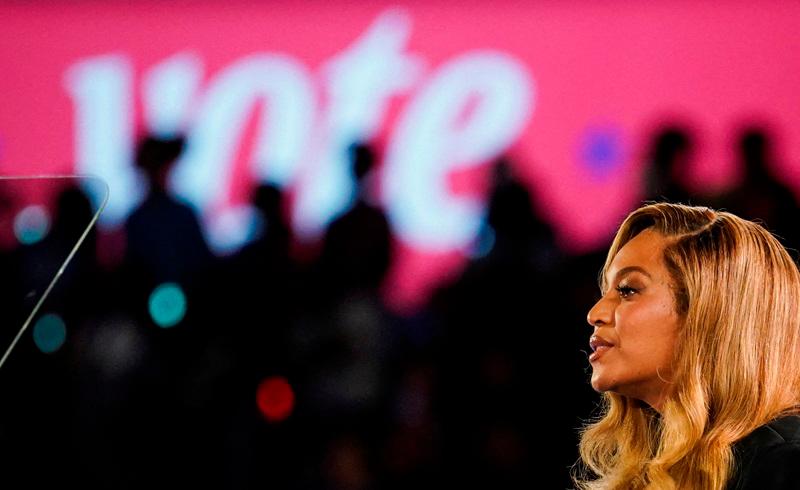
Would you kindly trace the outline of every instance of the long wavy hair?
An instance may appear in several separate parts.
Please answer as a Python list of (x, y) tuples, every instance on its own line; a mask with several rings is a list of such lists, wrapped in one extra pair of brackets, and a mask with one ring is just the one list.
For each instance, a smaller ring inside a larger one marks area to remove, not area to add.
[(582, 429), (580, 445), (581, 461), (573, 469), (573, 478), (579, 489), (723, 489), (734, 473), (732, 445), (761, 425), (781, 415), (800, 412), (800, 274), (794, 261), (778, 240), (761, 225), (722, 211), (676, 204), (658, 203), (643, 206), (627, 216), (616, 235), (599, 278), (602, 292), (607, 289), (607, 271), (618, 251), (642, 230), (649, 229), (669, 238), (662, 258), (673, 280), (675, 308), (681, 319), (672, 367), (671, 390), (658, 413), (641, 401), (610, 392), (603, 393), (600, 416)]

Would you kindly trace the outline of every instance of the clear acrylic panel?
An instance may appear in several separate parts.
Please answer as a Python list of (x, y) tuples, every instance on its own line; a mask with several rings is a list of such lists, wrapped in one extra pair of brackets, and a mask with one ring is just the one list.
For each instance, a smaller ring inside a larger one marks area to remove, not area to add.
[[(0, 329), (0, 373), (6, 363), (13, 363), (15, 347), (21, 342), (33, 342), (40, 352), (47, 354), (55, 351), (65, 342), (66, 330), (63, 320), (56, 315), (44, 315), (43, 305), (61, 277), (70, 274), (70, 265), (82, 244), (90, 234), (107, 201), (108, 188), (104, 180), (91, 176), (45, 176), (0, 177), (0, 270), (4, 274), (0, 285), (0, 310), (4, 319)], [(64, 296), (69, 301), (69, 293)]]

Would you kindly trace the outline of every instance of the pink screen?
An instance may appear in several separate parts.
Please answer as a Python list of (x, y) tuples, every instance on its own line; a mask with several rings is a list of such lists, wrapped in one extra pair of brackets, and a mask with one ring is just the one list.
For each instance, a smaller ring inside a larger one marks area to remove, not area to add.
[(294, 229), (305, 241), (318, 238), (330, 220), (347, 208), (352, 190), (342, 150), (354, 140), (377, 141), (383, 163), (375, 183), (376, 198), (387, 208), (399, 251), (387, 287), (389, 301), (398, 308), (417, 306), (436, 284), (459, 270), (469, 254), (483, 218), (491, 161), (507, 153), (565, 248), (578, 253), (604, 244), (623, 216), (641, 197), (640, 183), (646, 140), (661, 121), (678, 119), (692, 126), (699, 145), (696, 162), (682, 178), (693, 188), (723, 189), (739, 179), (732, 152), (732, 132), (745, 121), (768, 121), (779, 136), (778, 161), (784, 180), (797, 190), (800, 179), (800, 75), (799, 5), (792, 2), (590, 2), (320, 2), (82, 2), (14, 2), (1, 4), (0, 63), (6, 70), (0, 81), (0, 173), (8, 175), (67, 172), (93, 173), (108, 180), (112, 195), (102, 226), (117, 227), (142, 197), (141, 183), (131, 163), (133, 143), (141, 132), (187, 132), (190, 148), (172, 175), (172, 188), (200, 212), (208, 238), (222, 254), (245, 241), (252, 217), (245, 203), (250, 187), (259, 182), (273, 182), (291, 193)]

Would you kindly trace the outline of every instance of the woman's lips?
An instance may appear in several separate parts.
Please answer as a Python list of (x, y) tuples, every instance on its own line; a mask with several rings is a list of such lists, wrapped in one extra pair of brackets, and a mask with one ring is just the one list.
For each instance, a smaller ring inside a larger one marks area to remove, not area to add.
[(606, 351), (610, 350), (614, 346), (608, 346), (602, 345), (604, 346), (598, 346), (596, 350), (588, 356), (588, 361), (593, 362), (600, 358)]
[(612, 348), (614, 344), (606, 339), (596, 334), (591, 336), (589, 342), (590, 346), (593, 351), (589, 356), (589, 361), (591, 362), (596, 360), (600, 358), (604, 353)]

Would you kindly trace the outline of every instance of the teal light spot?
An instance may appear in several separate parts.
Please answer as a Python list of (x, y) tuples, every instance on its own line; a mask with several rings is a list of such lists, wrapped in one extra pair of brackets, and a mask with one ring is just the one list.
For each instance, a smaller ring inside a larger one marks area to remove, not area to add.
[(22, 209), (14, 218), (14, 232), (19, 242), (25, 245), (32, 245), (42, 240), (47, 234), (50, 228), (50, 219), (48, 211), (42, 206), (38, 205), (31, 205)]
[(180, 286), (175, 283), (165, 283), (156, 287), (149, 297), (149, 312), (154, 322), (159, 326), (163, 328), (169, 328), (178, 324), (185, 317), (187, 306), (186, 297)]
[(64, 322), (57, 314), (46, 314), (38, 319), (34, 326), (33, 333), (34, 342), (38, 349), (45, 353), (49, 354), (58, 351), (66, 340), (66, 327)]
[(487, 223), (484, 224), (468, 254), (471, 259), (479, 259), (487, 256), (495, 246), (496, 236), (494, 229)]

